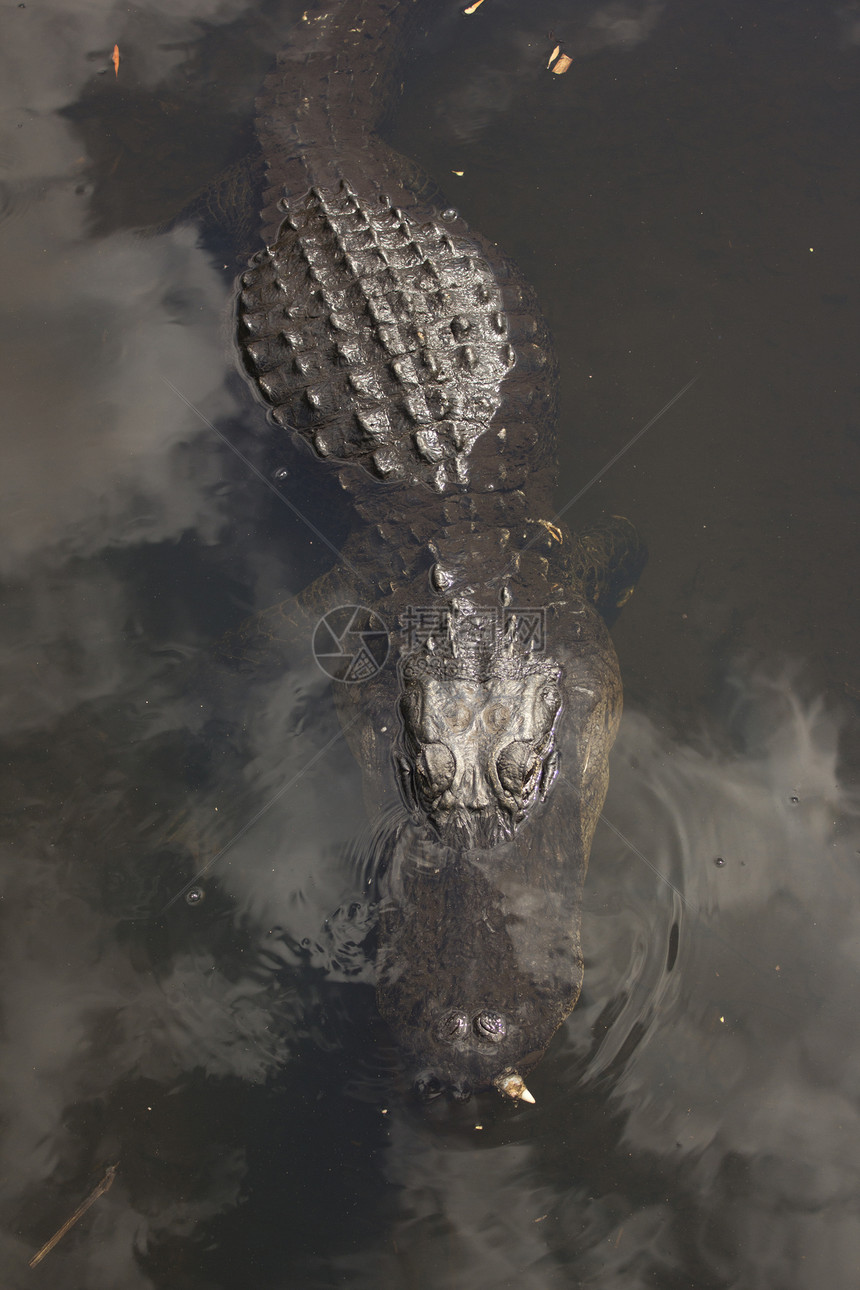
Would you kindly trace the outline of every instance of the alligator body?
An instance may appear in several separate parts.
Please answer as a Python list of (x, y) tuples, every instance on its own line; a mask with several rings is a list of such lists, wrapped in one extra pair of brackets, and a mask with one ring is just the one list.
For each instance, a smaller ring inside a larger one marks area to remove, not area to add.
[(337, 471), (356, 518), (340, 562), (302, 598), (312, 619), (340, 605), (362, 605), (388, 625), (392, 648), (387, 664), (361, 684), (338, 686), (340, 719), (364, 774), (369, 808), (380, 815), (401, 804), (378, 875), (377, 996), (420, 1092), (461, 1097), (493, 1085), (512, 1096), (523, 1096), (523, 1080), (577, 1000), (581, 983), (580, 904), (591, 841), (608, 782), (608, 756), (622, 710), (619, 671), (606, 625), (636, 581), (645, 557), (631, 524), (615, 519), (576, 538), (551, 520), (556, 456), (556, 365), (547, 329), (531, 289), (498, 250), (435, 197), (428, 183), (375, 133), (419, 0), (348, 0), (309, 16), (297, 41), (280, 56), (259, 103), (258, 133), (267, 165), (262, 248), (242, 277), (236, 324), (244, 364), (275, 425), (300, 436)]

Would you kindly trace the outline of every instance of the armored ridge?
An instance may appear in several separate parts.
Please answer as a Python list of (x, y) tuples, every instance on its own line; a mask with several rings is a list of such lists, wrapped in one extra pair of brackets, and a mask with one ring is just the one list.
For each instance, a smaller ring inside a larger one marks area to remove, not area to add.
[[(334, 14), (311, 18), (297, 46), (281, 56), (260, 103), (259, 133), (270, 173), (263, 221), (267, 243), (243, 277), (237, 318), (244, 362), (278, 425), (299, 432), (321, 457), (359, 467), (381, 481), (412, 487), (423, 483), (438, 493), (508, 491), (538, 482), (554, 460), (555, 364), (548, 333), (531, 291), (497, 249), (468, 229), (455, 211), (425, 205), (414, 192), (430, 188), (411, 165), (380, 141), (373, 128), (380, 110), (381, 91), (416, 6), (409, 0), (398, 4), (356, 3), (352, 0)], [(362, 492), (361, 474), (353, 469), (342, 476), (350, 491)]]
[(392, 198), (398, 206), (415, 200), (429, 184), (405, 158), (398, 157), (381, 140), (375, 129), (394, 99), (395, 78), (404, 51), (427, 5), (420, 0), (335, 0), (330, 5), (307, 9), (288, 47), (280, 52), (257, 103), (257, 132), (268, 173), (262, 214), (263, 238), (268, 245), (274, 242), (283, 219), (281, 199), (298, 199), (313, 186), (333, 191), (344, 174), (343, 167), (354, 168), (392, 186)]

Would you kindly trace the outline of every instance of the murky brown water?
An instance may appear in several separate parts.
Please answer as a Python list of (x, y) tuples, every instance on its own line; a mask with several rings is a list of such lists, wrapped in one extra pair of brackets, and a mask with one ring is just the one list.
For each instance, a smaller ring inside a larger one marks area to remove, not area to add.
[[(229, 274), (188, 228), (141, 238), (247, 146), (254, 92), (298, 9), (184, 2), (170, 9), (28, 4), (6, 12), (0, 166), (4, 385), (2, 743), (3, 854), (2, 1275), (6, 1287), (334, 1287), (762, 1287), (854, 1287), (858, 1257), (858, 884), (856, 516), (860, 442), (857, 248), (860, 15), (850, 6), (609, 4), (575, 11), (561, 0), (487, 0), (470, 19), (447, 7), (409, 74), (392, 137), (433, 172), (471, 223), (501, 241), (536, 285), (555, 333), (562, 365), (563, 507), (695, 376), (695, 382), (565, 514), (573, 526), (605, 510), (634, 517), (652, 549), (646, 576), (615, 629), (628, 705), (586, 891), (584, 997), (530, 1082), (537, 1106), (416, 1107), (401, 1097), (375, 1024), (371, 980), (358, 947), (369, 919), (360, 863), (369, 857), (358, 773), (340, 737), (325, 678), (303, 649), (230, 666), (215, 645), (250, 614), (286, 597), (327, 565), (327, 547), (227, 446), (257, 461), (265, 423), (234, 368)], [(341, 523), (323, 468), (303, 468), (285, 447), (283, 493), (336, 547)], [(26, 1262), (116, 1163), (116, 1180), (36, 1271)], [(544, 67), (557, 42), (575, 58), (563, 77)]]

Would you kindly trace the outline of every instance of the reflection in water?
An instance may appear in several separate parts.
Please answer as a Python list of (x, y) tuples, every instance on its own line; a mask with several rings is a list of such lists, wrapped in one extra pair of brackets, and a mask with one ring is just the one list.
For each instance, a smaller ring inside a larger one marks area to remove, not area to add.
[[(860, 1253), (858, 1216), (857, 803), (838, 783), (836, 722), (785, 679), (737, 687), (728, 726), (692, 748), (668, 740), (646, 716), (627, 712), (586, 888), (584, 996), (532, 1080), (536, 1107), (508, 1107), (492, 1097), (419, 1109), (401, 1094), (395, 1061), (378, 1027), (363, 942), (371, 925), (359, 781), (315, 666), (303, 656), (238, 672), (192, 661), (246, 614), (285, 595), (305, 540), (258, 520), (269, 499), (246, 493), (222, 446), (160, 380), (164, 373), (223, 430), (248, 408), (221, 360), (222, 311), (231, 290), (186, 230), (147, 240), (132, 236), (143, 190), (162, 179), (148, 143), (107, 88), (90, 135), (96, 155), (58, 114), (104, 70), (103, 86), (152, 88), (155, 118), (179, 130), (165, 88), (190, 83), (199, 27), (250, 16), (242, 4), (192, 0), (128, 14), (95, 3), (12, 7), (3, 45), (0, 231), (7, 260), (2, 301), (3, 351), (9, 367), (2, 501), (9, 523), (0, 552), (6, 624), (2, 695), (2, 1009), (0, 1263), (9, 1290), (46, 1278), (56, 1290), (273, 1286), (516, 1287), (853, 1287)], [(709, 356), (716, 374), (683, 450), (656, 435), (612, 482), (613, 503), (642, 519), (657, 558), (627, 642), (628, 668), (668, 695), (674, 673), (709, 669), (722, 641), (782, 639), (842, 679), (853, 601), (845, 592), (843, 523), (857, 499), (832, 487), (857, 444), (848, 282), (854, 245), (851, 64), (859, 25), (850, 4), (821, 18), (813, 40), (803, 7), (763, 10), (759, 24), (692, 7), (684, 24), (649, 0), (598, 6), (558, 33), (578, 59), (569, 76), (540, 81), (558, 22), (516, 4), (485, 6), (451, 93), (436, 93), (442, 61), (426, 60), (432, 93), (402, 121), (409, 152), (433, 112), (438, 166), (467, 215), (540, 272), (565, 359), (571, 432), (569, 496), (608, 458), (605, 438)], [(117, 1181), (34, 1274), (26, 1263), (118, 1159)], [(683, 599), (691, 614), (673, 636), (659, 629)], [(120, 40), (123, 79), (111, 83), (110, 48)], [(112, 234), (93, 237), (95, 199)], [(464, 165), (457, 146), (481, 135)]]
[[(107, 918), (98, 901), (107, 857), (69, 863), (89, 830), (82, 802), (58, 844), (51, 814), (31, 813), (25, 840), (6, 866), (4, 1113), (11, 1125), (2, 1150), (8, 1261), (19, 1268), (92, 1187), (109, 1157), (121, 1160), (117, 1181), (79, 1232), (53, 1253), (55, 1284), (168, 1285), (177, 1259), (189, 1285), (239, 1284), (251, 1240), (262, 1284), (279, 1284), (275, 1268), (287, 1258), (303, 1285), (499, 1286), (512, 1267), (525, 1287), (566, 1286), (571, 1275), (599, 1286), (638, 1286), (661, 1274), (802, 1286), (838, 1283), (838, 1266), (856, 1255), (854, 1163), (858, 1144), (856, 1011), (858, 804), (837, 784), (837, 721), (782, 679), (736, 690), (729, 752), (671, 743), (640, 713), (626, 717), (589, 879), (584, 918), (586, 973), (582, 1000), (531, 1080), (537, 1106), (510, 1108), (491, 1095), (461, 1106), (418, 1107), (402, 1096), (382, 1047), (360, 944), (369, 924), (360, 865), (339, 859), (361, 818), (357, 802), (328, 833), (319, 818), (331, 763), (307, 774), (191, 889), (204, 895), (153, 917)], [(296, 700), (245, 678), (252, 712), (269, 712), (269, 727), (254, 719), (245, 776), (267, 792), (282, 755)], [(318, 1226), (333, 1171), (343, 1222), (320, 1244)], [(147, 864), (139, 843), (113, 853), (114, 870)], [(202, 795), (231, 807), (215, 773)], [(203, 1272), (209, 1243), (219, 1250), (217, 1279)], [(273, 1211), (294, 1213), (295, 1223), (268, 1225)], [(18, 741), (17, 756), (35, 758), (35, 745)], [(62, 739), (46, 755), (63, 759)]]

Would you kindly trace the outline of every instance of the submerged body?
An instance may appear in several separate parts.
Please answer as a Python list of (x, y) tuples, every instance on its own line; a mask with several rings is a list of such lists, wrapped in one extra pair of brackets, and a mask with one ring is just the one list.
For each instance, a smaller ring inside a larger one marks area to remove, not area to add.
[(550, 520), (555, 472), (556, 367), (549, 336), (533, 294), (498, 250), (428, 195), (430, 186), (374, 132), (417, 0), (347, 0), (330, 11), (309, 15), (300, 39), (281, 56), (260, 103), (259, 136), (269, 172), (263, 217), (265, 245), (242, 278), (237, 331), (245, 365), (276, 424), (298, 434), (337, 471), (357, 518), (340, 563), (303, 596), (305, 610), (320, 615), (340, 605), (361, 605), (380, 616), (392, 635), (389, 662), (361, 685), (339, 686), (338, 701), (346, 735), (362, 767), (370, 810), (381, 812), (401, 798), (407, 814), (391, 836), (378, 882), (378, 1002), (424, 1095), (450, 1090), (457, 1098), (493, 1084), (513, 1097), (578, 997), (582, 975), (579, 934), (581, 896), (591, 842), (608, 783), (608, 755), (620, 717), (622, 684), (605, 624), (632, 589), (645, 557), (631, 524), (617, 519), (576, 538)]

